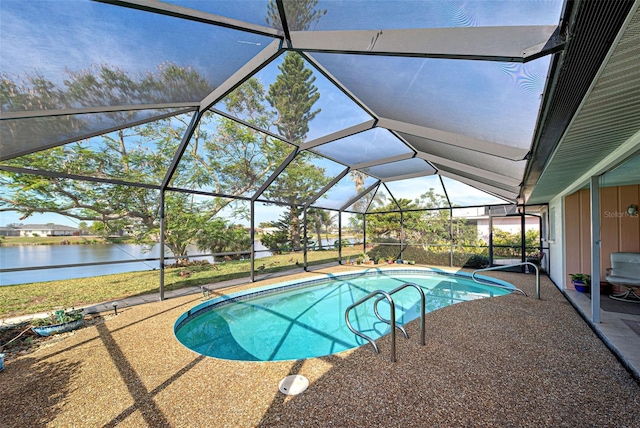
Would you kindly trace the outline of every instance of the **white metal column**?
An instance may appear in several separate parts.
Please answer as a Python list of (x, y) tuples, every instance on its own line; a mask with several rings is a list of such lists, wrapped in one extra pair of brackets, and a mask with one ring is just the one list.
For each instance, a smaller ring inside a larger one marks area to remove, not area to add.
[(600, 247), (601, 243), (600, 238), (600, 221), (599, 180), (599, 176), (592, 176), (590, 186), (590, 203), (591, 225), (591, 308), (592, 320), (595, 324), (600, 322)]

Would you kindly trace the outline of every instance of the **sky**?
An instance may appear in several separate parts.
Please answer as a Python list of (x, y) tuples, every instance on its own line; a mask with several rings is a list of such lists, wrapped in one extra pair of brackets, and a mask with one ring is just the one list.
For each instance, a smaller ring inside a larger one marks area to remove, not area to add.
[[(143, 74), (168, 61), (192, 67), (216, 86), (262, 50), (272, 40), (266, 37), (84, 0), (30, 1), (9, 0), (0, 2), (0, 72), (15, 75), (39, 73), (57, 83), (61, 83), (69, 71), (76, 71), (100, 64), (110, 64), (132, 73)], [(527, 135), (514, 137), (518, 144), (531, 133), (531, 123), (535, 121), (548, 60), (535, 61), (525, 68), (519, 66), (511, 70), (471, 60), (467, 70), (451, 80), (447, 61), (398, 58), (382, 62), (382, 57), (355, 57), (339, 64), (336, 54), (315, 55), (334, 75), (356, 89), (356, 94), (390, 117), (430, 111), (433, 123), (423, 124), (460, 132), (474, 132), (486, 122), (499, 127), (486, 131), (487, 135), (521, 132), (524, 128)], [(419, 1), (319, 1), (318, 8), (328, 10), (317, 25), (317, 30), (414, 28), (430, 27), (557, 24), (563, 1), (502, 1), (480, 0), (439, 2)], [(322, 95), (316, 107), (323, 109), (311, 126), (307, 140), (368, 120), (368, 116), (319, 73), (315, 82)], [(170, 2), (264, 25), (267, 0), (221, 2), (177, 1)], [(77, 221), (52, 214), (32, 215), (21, 222), (75, 225)], [(448, 192), (459, 191), (471, 205), (480, 201), (478, 192), (470, 191), (467, 185), (449, 183)], [(278, 72), (281, 56), (256, 75), (268, 86)], [(20, 214), (2, 212), (0, 216), (0, 225), (18, 222)], [(514, 97), (500, 89), (508, 85), (530, 97)], [(512, 114), (503, 125), (515, 131), (505, 131), (496, 116), (499, 112)], [(444, 96), (441, 89), (451, 89), (450, 85), (465, 86), (465, 91), (447, 91)], [(516, 120), (523, 109), (528, 111), (527, 124)], [(463, 110), (464, 124), (459, 124), (459, 108), (466, 109), (468, 105), (481, 107)], [(481, 102), (490, 98), (489, 90), (494, 91), (492, 102)]]
[[(1, 3), (0, 21), (2, 72), (16, 74), (38, 70), (48, 78), (62, 78), (66, 70), (76, 70), (103, 63), (114, 65), (126, 70), (142, 72), (155, 68), (159, 62), (170, 61), (194, 67), (200, 74), (208, 76), (217, 86), (234, 71), (263, 49), (272, 39), (267, 37), (85, 0), (30, 1), (8, 0)], [(422, 28), (427, 27), (519, 25), (554, 25), (558, 23), (562, 0), (499, 1), (483, 0), (438, 2), (434, 1), (324, 1), (319, 3), (318, 8), (326, 8), (327, 12), (318, 23), (317, 30), (359, 29)], [(263, 25), (268, 0), (226, 2), (220, 1), (204, 2), (191, 0), (174, 2)], [(472, 19), (459, 19), (469, 15)]]
[(33, 1), (26, 2), (10, 0), (2, 2), (0, 17), (2, 44), (0, 55), (3, 72), (11, 75), (38, 72), (58, 84), (63, 80), (68, 70), (77, 71), (98, 64), (108, 64), (133, 73), (144, 73), (155, 68), (164, 61), (191, 66), (217, 86), (259, 52), (270, 42), (271, 38), (164, 16), (85, 0)]
[(60, 225), (64, 225), (73, 227), (77, 227), (79, 223), (79, 220), (53, 213), (35, 214), (23, 220), (20, 220), (21, 214), (16, 212), (0, 212), (0, 226), (6, 226), (9, 224), (45, 224), (52, 223)]

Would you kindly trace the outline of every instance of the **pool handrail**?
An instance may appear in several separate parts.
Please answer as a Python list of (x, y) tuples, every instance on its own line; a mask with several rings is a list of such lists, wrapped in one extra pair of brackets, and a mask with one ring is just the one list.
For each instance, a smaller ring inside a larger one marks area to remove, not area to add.
[[(407, 287), (413, 287), (417, 289), (420, 294), (421, 298), (420, 317), (421, 345), (425, 345), (425, 311), (426, 301), (424, 291), (421, 287), (414, 283), (409, 282), (405, 283), (391, 291), (387, 293), (391, 295)], [(377, 304), (384, 298), (380, 296), (374, 303), (374, 311), (379, 320), (386, 323), (391, 325), (390, 321), (382, 318), (377, 309)], [(399, 325), (397, 326), (404, 334), (405, 338), (410, 338), (403, 327)]]
[[(536, 272), (536, 294), (538, 301), (540, 298), (540, 285), (539, 270), (538, 266), (531, 262), (522, 262), (506, 265), (502, 265), (486, 268), (478, 269), (472, 272), (471, 277), (475, 282), (482, 284), (487, 284), (486, 282), (482, 282), (475, 278), (475, 274), (479, 272), (486, 271), (497, 270), (527, 265), (533, 266)], [(522, 290), (516, 287), (512, 288), (526, 296), (528, 295)], [(501, 285), (491, 283), (490, 285), (500, 287)], [(511, 288), (511, 287), (501, 286), (507, 288)]]
[(368, 336), (354, 329), (349, 320), (349, 314), (350, 310), (377, 295), (381, 294), (388, 300), (390, 305), (391, 331), (391, 361), (396, 362), (395, 341), (395, 305), (390, 294), (382, 290), (376, 290), (350, 305), (345, 312), (345, 318), (348, 328), (355, 334), (365, 339), (371, 343), (374, 348), (374, 351), (379, 354), (380, 352), (378, 347), (374, 340)]

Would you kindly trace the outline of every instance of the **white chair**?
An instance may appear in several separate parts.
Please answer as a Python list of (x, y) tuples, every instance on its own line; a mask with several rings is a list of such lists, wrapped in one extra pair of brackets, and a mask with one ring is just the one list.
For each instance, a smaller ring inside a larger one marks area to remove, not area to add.
[(619, 252), (621, 253), (611, 253), (611, 268), (607, 269), (605, 279), (611, 284), (626, 287), (626, 292), (610, 295), (610, 298), (623, 301), (640, 303), (640, 297), (634, 290), (635, 287), (640, 287), (640, 253)]

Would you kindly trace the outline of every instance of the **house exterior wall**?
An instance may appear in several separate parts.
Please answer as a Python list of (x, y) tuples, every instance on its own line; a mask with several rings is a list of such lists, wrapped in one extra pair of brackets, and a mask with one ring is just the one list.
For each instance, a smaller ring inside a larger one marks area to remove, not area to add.
[(12, 228), (8, 227), (0, 227), (0, 236), (20, 236), (20, 231), (17, 229)]
[(41, 237), (48, 236), (53, 236), (53, 231), (49, 229), (21, 229), (20, 232), (20, 236), (26, 237), (30, 237), (36, 235)]
[[(638, 205), (640, 200), (640, 185), (628, 185), (626, 186), (604, 187), (600, 189), (600, 227), (601, 253), (601, 282), (605, 278), (606, 270), (610, 265), (610, 254), (616, 252), (640, 252), (640, 216), (630, 216), (626, 211), (630, 204)], [(565, 249), (566, 271), (563, 275), (563, 282), (567, 288), (573, 288), (570, 282), (569, 273), (591, 273), (590, 236), (590, 198), (589, 189), (582, 189), (564, 198), (565, 210), (564, 220), (566, 245)]]
[(40, 237), (51, 236), (75, 236), (79, 235), (79, 230), (77, 229), (65, 226), (59, 226), (45, 227), (38, 225), (24, 225), (19, 228), (20, 236), (27, 237), (31, 237), (35, 235)]

